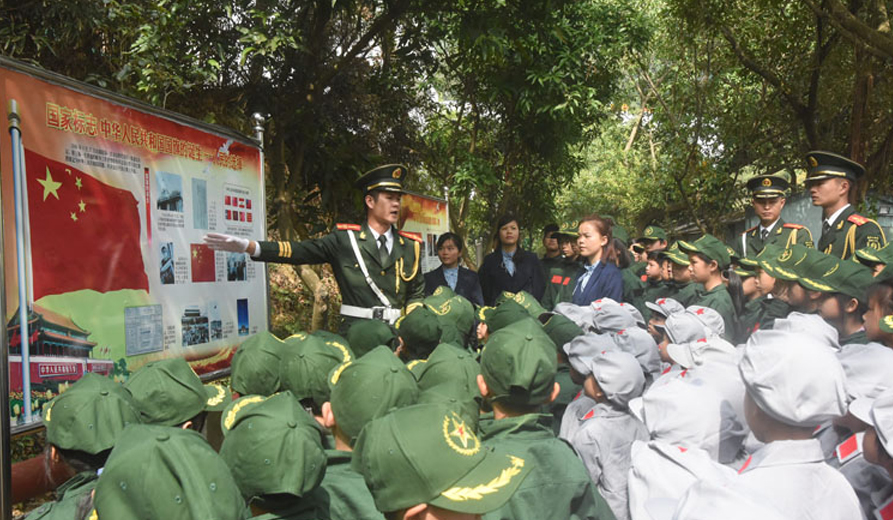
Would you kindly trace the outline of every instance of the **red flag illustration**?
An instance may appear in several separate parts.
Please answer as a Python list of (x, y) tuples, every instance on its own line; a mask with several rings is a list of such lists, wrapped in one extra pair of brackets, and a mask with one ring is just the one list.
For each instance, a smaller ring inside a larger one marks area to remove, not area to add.
[(206, 245), (202, 244), (190, 244), (191, 252), (192, 282), (216, 282), (216, 277), (215, 252)]
[(75, 168), (47, 158), (25, 149), (34, 293), (35, 301), (46, 295), (65, 293), (85, 289), (107, 292), (123, 289), (142, 289), (148, 291), (148, 280), (141, 253), (140, 234), (141, 230), (137, 199), (128, 191), (110, 186)]

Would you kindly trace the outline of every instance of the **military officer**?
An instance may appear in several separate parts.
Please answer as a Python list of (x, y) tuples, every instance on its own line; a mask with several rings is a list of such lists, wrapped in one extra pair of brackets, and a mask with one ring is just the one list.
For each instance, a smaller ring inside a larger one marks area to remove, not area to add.
[(849, 202), (852, 189), (865, 172), (863, 166), (849, 159), (829, 152), (814, 151), (807, 154), (808, 169), (807, 182), (813, 205), (822, 207), (822, 235), (818, 244), (818, 249), (827, 254), (843, 259), (849, 259), (858, 249), (867, 248), (878, 250), (887, 244), (883, 231), (876, 221), (858, 214)]
[(774, 244), (787, 248), (794, 244), (799, 244), (814, 248), (813, 240), (810, 230), (803, 225), (792, 223), (786, 223), (780, 216), (786, 201), (786, 193), (789, 188), (789, 182), (782, 177), (775, 175), (761, 175), (750, 179), (746, 185), (752, 196), (752, 206), (761, 223), (745, 231), (735, 245), (735, 250), (739, 257), (755, 257), (767, 244)]
[(236, 252), (247, 252), (257, 261), (299, 264), (330, 263), (342, 296), (341, 314), (344, 319), (341, 329), (344, 333), (354, 319), (378, 319), (392, 324), (406, 311), (420, 304), (424, 296), (424, 279), (420, 269), (420, 236), (395, 228), (399, 215), (403, 181), (408, 173), (406, 167), (398, 164), (380, 166), (362, 175), (354, 185), (363, 191), (367, 220), (362, 224), (337, 224), (335, 230), (323, 237), (300, 242), (284, 241), (254, 241), (243, 238), (215, 233), (208, 233), (203, 239), (212, 249)]

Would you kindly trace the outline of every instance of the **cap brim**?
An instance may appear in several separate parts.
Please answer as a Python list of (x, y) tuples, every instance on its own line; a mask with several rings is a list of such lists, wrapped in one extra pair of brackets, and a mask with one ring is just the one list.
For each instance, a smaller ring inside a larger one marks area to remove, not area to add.
[(687, 369), (691, 367), (693, 363), (689, 349), (679, 344), (671, 343), (666, 347), (667, 354), (675, 363)]
[(640, 422), (644, 423), (644, 402), (642, 396), (631, 399), (627, 404), (628, 408), (632, 415), (637, 418)]
[(228, 404), (232, 402), (232, 394), (229, 388), (222, 385), (213, 384), (204, 385), (207, 397), (205, 411), (221, 411), (225, 409)]
[(871, 415), (870, 414), (874, 399), (865, 397), (859, 397), (850, 403), (848, 409), (849, 413), (864, 423), (870, 425), (872, 425)]
[(826, 293), (830, 293), (839, 292), (832, 287), (821, 283), (811, 279), (805, 278), (799, 278), (798, 280), (800, 284), (809, 290)]
[(495, 449), (486, 454), (482, 461), (449, 488), (427, 502), (432, 505), (450, 511), (469, 514), (484, 514), (499, 508), (507, 502), (532, 469), (532, 461)]
[(664, 317), (667, 317), (667, 315), (661, 307), (655, 303), (649, 302), (645, 302), (646, 307), (656, 313), (659, 314)]

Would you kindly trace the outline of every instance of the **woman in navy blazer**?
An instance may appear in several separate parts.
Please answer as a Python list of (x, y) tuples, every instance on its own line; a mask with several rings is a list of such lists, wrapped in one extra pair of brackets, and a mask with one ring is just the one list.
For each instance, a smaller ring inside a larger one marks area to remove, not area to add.
[(539, 259), (534, 253), (524, 250), (520, 246), (520, 225), (513, 215), (505, 215), (498, 220), (495, 240), (497, 245), (494, 251), (484, 258), (478, 273), (486, 305), (493, 305), (503, 291), (514, 293), (525, 291), (538, 300), (542, 299), (545, 289), (545, 279)]
[[(477, 306), (483, 306), (483, 297), (477, 273), (458, 265), (464, 248), (463, 240), (456, 234), (447, 231), (439, 237), (436, 244), (438, 256), (441, 262), (441, 266), (425, 274), (425, 295), (431, 295), (439, 286), (448, 286), (458, 294), (466, 298)], [(449, 275), (450, 280), (446, 280)]]
[(617, 265), (617, 253), (613, 247), (612, 226), (612, 221), (593, 214), (582, 219), (579, 225), (579, 233), (578, 244), (583, 262), (583, 267), (572, 281), (574, 288), (572, 299), (573, 304), (586, 306), (596, 300), (607, 297), (621, 303), (623, 291), (622, 275)]

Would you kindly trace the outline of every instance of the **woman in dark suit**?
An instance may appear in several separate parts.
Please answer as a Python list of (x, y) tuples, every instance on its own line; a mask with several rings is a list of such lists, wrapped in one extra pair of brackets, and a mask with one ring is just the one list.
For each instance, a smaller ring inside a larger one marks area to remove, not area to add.
[(439, 236), (436, 244), (438, 256), (441, 262), (441, 266), (425, 274), (425, 294), (430, 295), (440, 286), (448, 286), (458, 294), (464, 297), (477, 306), (483, 306), (483, 297), (477, 273), (459, 265), (464, 247), (463, 240), (456, 234), (448, 232)]
[(618, 266), (618, 254), (614, 247), (612, 233), (613, 222), (609, 219), (594, 215), (590, 215), (581, 220), (579, 227), (579, 237), (577, 242), (580, 248), (580, 255), (583, 260), (583, 267), (573, 281), (574, 289), (571, 302), (577, 305), (587, 305), (596, 300), (607, 297), (622, 302), (622, 275)]
[(534, 253), (523, 250), (519, 245), (520, 235), (520, 229), (517, 219), (509, 214), (499, 219), (496, 237), (497, 245), (496, 250), (485, 257), (478, 274), (480, 279), (485, 305), (493, 305), (497, 297), (504, 291), (515, 293), (522, 291), (528, 292), (538, 300), (542, 298), (545, 288), (545, 282), (540, 261)]

